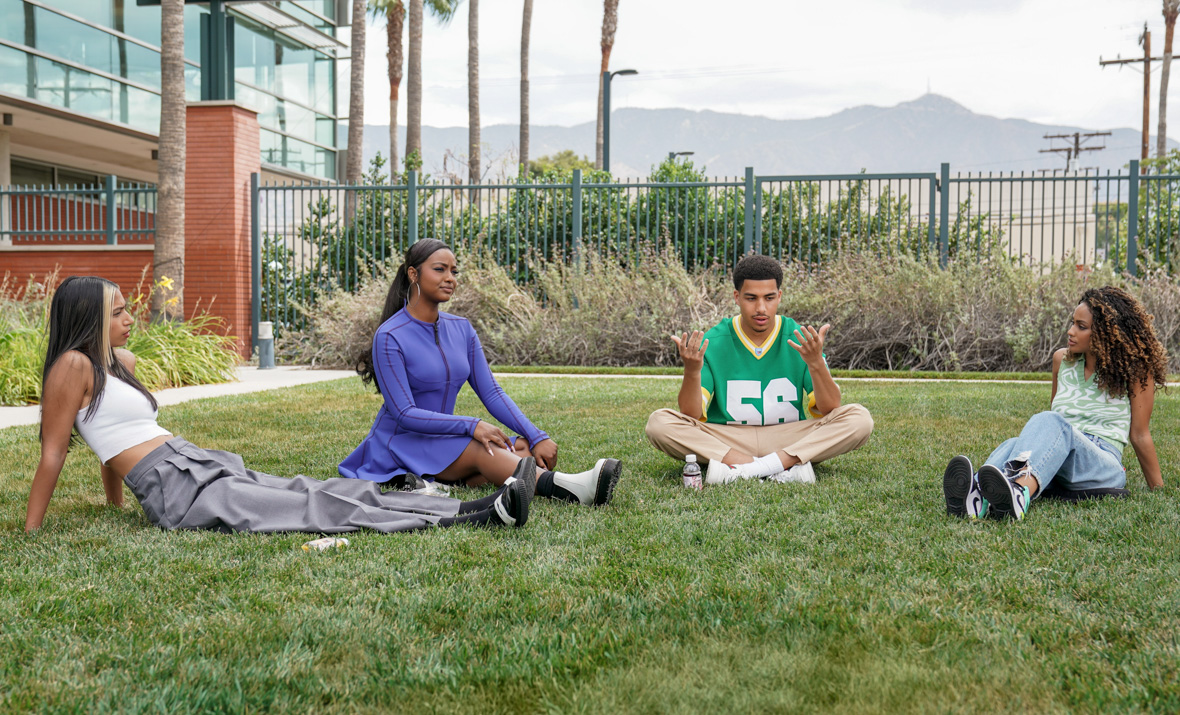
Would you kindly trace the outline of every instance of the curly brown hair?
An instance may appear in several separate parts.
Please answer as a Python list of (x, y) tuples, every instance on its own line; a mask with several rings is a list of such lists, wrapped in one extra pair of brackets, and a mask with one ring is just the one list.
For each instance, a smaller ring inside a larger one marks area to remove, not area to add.
[[(1134, 297), (1116, 286), (1086, 289), (1078, 303), (1086, 305), (1092, 313), (1091, 346), (1096, 358), (1095, 371), (1097, 387), (1113, 397), (1129, 396), (1138, 390), (1153, 384), (1157, 390), (1166, 386), (1167, 355), (1164, 347), (1158, 339), (1153, 326), (1153, 318)], [(1082, 353), (1068, 353), (1066, 359), (1071, 362), (1084, 358)]]

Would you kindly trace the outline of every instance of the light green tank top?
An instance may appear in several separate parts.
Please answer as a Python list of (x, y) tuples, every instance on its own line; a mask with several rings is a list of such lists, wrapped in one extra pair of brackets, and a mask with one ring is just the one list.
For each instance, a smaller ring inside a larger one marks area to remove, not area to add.
[(1094, 374), (1087, 380), (1084, 374), (1084, 359), (1071, 362), (1063, 360), (1059, 368), (1057, 392), (1052, 403), (1052, 410), (1060, 414), (1070, 423), (1084, 433), (1101, 437), (1116, 446), (1121, 453), (1128, 441), (1130, 425), (1130, 402), (1128, 397), (1115, 398), (1096, 387)]

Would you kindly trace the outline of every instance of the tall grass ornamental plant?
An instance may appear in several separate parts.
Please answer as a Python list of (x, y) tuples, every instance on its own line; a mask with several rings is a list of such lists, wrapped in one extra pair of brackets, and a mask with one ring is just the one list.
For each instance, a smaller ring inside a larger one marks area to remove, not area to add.
[[(240, 360), (235, 350), (235, 337), (223, 335), (225, 323), (219, 318), (206, 314), (199, 314), (185, 322), (151, 321), (149, 293), (138, 289), (128, 297), (128, 310), (137, 318), (126, 348), (136, 356), (136, 377), (150, 390), (233, 381)], [(56, 273), (41, 283), (29, 279), (23, 286), (6, 274), (0, 284), (0, 405), (21, 405), (40, 402), (42, 373), (47, 340), (49, 308), (53, 293), (48, 287), (57, 283)], [(163, 283), (152, 290), (168, 291), (168, 285)]]
[[(1068, 262), (1043, 270), (1018, 264), (998, 253), (985, 260), (954, 261), (944, 270), (931, 260), (852, 252), (837, 255), (823, 265), (787, 263), (781, 311), (804, 323), (833, 324), (825, 349), (829, 364), (836, 369), (1008, 372), (1043, 372), (1049, 370), (1052, 351), (1064, 344), (1068, 318), (1085, 287), (1113, 284), (1126, 288), (1154, 315), (1157, 333), (1171, 355), (1170, 371), (1180, 370), (1180, 282), (1162, 270), (1146, 270), (1138, 279), (1117, 273), (1108, 265), (1081, 271)], [(632, 260), (589, 252), (579, 261), (532, 259), (528, 281), (517, 281), (486, 252), (460, 250), (460, 288), (444, 309), (472, 320), (491, 363), (526, 366), (678, 366), (679, 361), (670, 332), (708, 328), (736, 311), (727, 269), (686, 270), (675, 251), (640, 251)], [(282, 336), (277, 344), (281, 358), (291, 362), (312, 362), (325, 366), (351, 367), (357, 353), (368, 348), (390, 282), (383, 274), (368, 277), (356, 294), (334, 289), (322, 293), (308, 316), (311, 328)]]

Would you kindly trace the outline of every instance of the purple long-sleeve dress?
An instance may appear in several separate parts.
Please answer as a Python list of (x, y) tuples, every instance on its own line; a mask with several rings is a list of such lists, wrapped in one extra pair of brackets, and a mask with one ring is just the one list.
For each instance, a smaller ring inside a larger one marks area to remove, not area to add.
[(467, 381), (490, 413), (508, 428), (527, 439), (530, 449), (549, 436), (532, 424), (494, 379), (476, 333), (467, 319), (441, 312), (436, 323), (421, 322), (402, 309), (379, 327), (373, 339), (372, 356), (377, 380), (384, 402), (367, 437), (338, 467), (340, 476), (382, 482), (407, 472), (423, 475), (439, 474), (457, 459), (470, 442), (479, 418), (453, 415), (456, 396)]

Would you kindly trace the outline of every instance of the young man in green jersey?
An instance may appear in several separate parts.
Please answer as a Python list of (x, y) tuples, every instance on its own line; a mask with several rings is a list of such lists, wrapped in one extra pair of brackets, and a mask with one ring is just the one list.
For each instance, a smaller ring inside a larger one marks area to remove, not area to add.
[(721, 484), (743, 479), (765, 479), (782, 482), (815, 482), (813, 464), (859, 448), (868, 440), (874, 425), (869, 412), (859, 404), (841, 405), (841, 393), (827, 366), (822, 346), (831, 325), (814, 328), (777, 314), (782, 295), (783, 272), (778, 262), (768, 256), (752, 255), (739, 260), (733, 278), (740, 315), (725, 319), (702, 335), (699, 330), (673, 337), (685, 367), (678, 399), (679, 410), (659, 409), (650, 416), (645, 431), (653, 445), (678, 460), (692, 453), (707, 461), (706, 484)]

